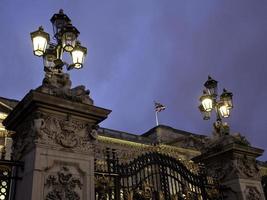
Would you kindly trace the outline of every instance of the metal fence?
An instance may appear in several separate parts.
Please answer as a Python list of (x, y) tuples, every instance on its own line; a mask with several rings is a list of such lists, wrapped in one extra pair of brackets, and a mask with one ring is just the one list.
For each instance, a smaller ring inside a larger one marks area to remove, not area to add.
[(205, 175), (205, 173), (201, 173), (195, 174), (191, 172), (178, 160), (169, 156), (161, 154), (157, 152), (149, 152), (142, 155), (128, 163), (120, 164), (116, 155), (116, 151), (107, 149), (106, 156), (106, 160), (102, 162), (102, 167), (95, 169), (95, 182), (96, 200), (176, 200), (185, 199), (196, 200), (223, 199), (219, 190), (219, 186), (214, 179)]

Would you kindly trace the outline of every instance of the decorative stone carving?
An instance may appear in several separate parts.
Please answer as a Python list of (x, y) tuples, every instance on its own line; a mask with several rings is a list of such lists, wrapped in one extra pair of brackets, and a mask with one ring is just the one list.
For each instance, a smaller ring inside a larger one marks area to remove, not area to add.
[(217, 161), (215, 165), (215, 163), (206, 167), (210, 168), (209, 169), (207, 174), (221, 181), (225, 181), (226, 180), (235, 178), (252, 179), (256, 180), (260, 179), (259, 169), (258, 168), (255, 160), (251, 159), (244, 155), (243, 157), (237, 157), (233, 160), (222, 159), (221, 161)]
[(67, 119), (61, 118), (55, 116), (49, 115), (45, 115), (44, 118), (45, 125), (42, 131), (43, 138), (39, 141), (42, 143), (55, 143), (60, 145), (65, 148), (70, 148), (80, 150), (85, 150), (85, 151), (91, 148), (91, 141), (92, 143), (97, 135), (97, 134), (93, 133), (92, 135), (92, 132), (96, 131), (97, 127), (97, 126), (89, 124), (88, 123), (72, 119), (71, 116), (68, 116)]
[(72, 84), (70, 79), (69, 74), (63, 72), (59, 70), (60, 71), (47, 71), (45, 75), (45, 77), (42, 84), (37, 90), (38, 91), (63, 98), (73, 101), (74, 101), (91, 105), (93, 104), (93, 100), (89, 97), (90, 91), (85, 89), (85, 86), (78, 86), (74, 88), (71, 89), (71, 84)]
[(22, 124), (18, 128), (17, 133), (13, 135), (13, 154), (14, 158), (19, 159), (24, 151), (29, 148), (36, 143), (55, 145), (65, 148), (81, 151), (87, 151), (91, 149), (93, 144), (96, 139), (98, 126), (96, 125), (92, 125), (86, 122), (81, 121), (72, 119), (71, 116), (61, 117), (54, 115), (36, 112), (35, 114), (31, 116)]
[(96, 140), (98, 135), (98, 133), (99, 125), (94, 125), (90, 127), (92, 128), (88, 130), (89, 135), (92, 140)]
[(76, 190), (76, 188), (82, 189), (82, 184), (80, 179), (78, 178), (73, 177), (73, 174), (71, 174), (68, 168), (63, 166), (60, 171), (57, 172), (57, 175), (51, 175), (46, 179), (45, 186), (49, 189), (51, 188), (50, 192), (46, 193), (45, 200), (79, 200), (81, 199), (79, 195), (75, 190)]
[(249, 159), (248, 158), (245, 154), (243, 157), (237, 159), (236, 162), (236, 167), (238, 171), (239, 176), (242, 178), (258, 178), (260, 177), (259, 173), (259, 169), (257, 165), (255, 160)]
[(216, 121), (213, 125), (214, 130), (213, 131), (213, 136), (217, 138), (220, 137), (224, 136), (225, 135), (229, 135), (230, 133), (230, 128), (228, 124), (226, 122)]
[(246, 199), (247, 200), (261, 200), (261, 195), (257, 188), (255, 187), (247, 186), (245, 191)]
[(232, 136), (236, 139), (235, 142), (240, 144), (243, 145), (247, 146), (251, 146), (251, 145), (247, 139), (239, 133), (237, 133)]
[(217, 178), (217, 179), (222, 181), (223, 180), (235, 178), (243, 178), (248, 179), (246, 178), (253, 179), (259, 179), (260, 175), (259, 174), (259, 170), (257, 166), (255, 161), (251, 160), (250, 160), (245, 156), (243, 157), (239, 157), (233, 160), (223, 160), (219, 161), (215, 164), (208, 166), (209, 169), (208, 174), (213, 177)]
[(208, 166), (207, 168), (211, 169), (207, 171), (207, 174), (212, 177), (219, 180), (223, 180), (227, 178), (227, 176), (231, 176), (230, 177), (234, 175), (233, 171), (233, 167), (232, 162), (228, 162), (223, 164), (222, 161), (221, 163), (213, 164), (212, 166)]
[(239, 133), (231, 135), (223, 135), (219, 137), (215, 137), (208, 139), (207, 138), (203, 144), (205, 144), (203, 149), (201, 149), (202, 153), (213, 153), (221, 151), (223, 147), (224, 147), (229, 144), (238, 144), (244, 146), (250, 146), (250, 144), (246, 139), (246, 138)]
[(267, 175), (263, 175), (265, 176), (262, 176), (262, 180), (261, 181), (264, 193), (265, 197), (267, 197)]

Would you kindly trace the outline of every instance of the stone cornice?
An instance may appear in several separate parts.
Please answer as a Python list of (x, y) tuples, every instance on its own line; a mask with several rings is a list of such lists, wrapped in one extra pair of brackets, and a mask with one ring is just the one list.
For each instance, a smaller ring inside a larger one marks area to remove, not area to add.
[(49, 110), (55, 112), (63, 113), (67, 113), (73, 115), (83, 118), (89, 118), (99, 123), (108, 117), (106, 116), (112, 111), (110, 110), (86, 104), (74, 102), (66, 99), (50, 95), (32, 90), (31, 90), (16, 107), (12, 111), (4, 121), (4, 125), (9, 129), (15, 126), (36, 108), (44, 110)]

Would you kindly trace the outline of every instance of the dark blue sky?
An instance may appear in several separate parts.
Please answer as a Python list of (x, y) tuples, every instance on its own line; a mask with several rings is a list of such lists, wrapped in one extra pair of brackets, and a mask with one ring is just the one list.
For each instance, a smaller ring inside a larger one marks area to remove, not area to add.
[[(47, 32), (52, 33), (52, 27), (49, 20), (51, 16), (61, 8), (71, 18), (73, 23), (81, 31), (80, 40), (88, 49), (85, 66), (82, 70), (70, 72), (74, 86), (82, 84), (91, 90), (91, 95), (96, 105), (114, 110), (102, 125), (105, 127), (140, 134), (155, 126), (155, 115), (153, 105), (153, 99), (167, 106), (167, 109), (159, 114), (160, 123), (191, 132), (210, 135), (212, 130), (212, 124), (215, 118), (209, 121), (203, 121), (198, 109), (198, 100), (208, 75), (219, 81), (219, 92), (225, 87), (234, 93), (234, 107), (231, 117), (228, 121), (232, 132), (239, 132), (246, 137), (254, 146), (267, 149), (267, 100), (267, 1), (237, 0), (233, 1), (205, 0), (201, 1), (175, 0), (113, 0), (93, 1), (85, 0), (81, 1), (29, 0), (0, 0), (0, 37), (1, 41), (0, 50), (0, 95), (9, 98), (21, 99), (28, 91), (40, 85), (43, 77), (42, 59), (33, 56), (31, 42), (29, 33), (36, 30), (41, 24)], [(267, 153), (260, 159), (267, 160)]]

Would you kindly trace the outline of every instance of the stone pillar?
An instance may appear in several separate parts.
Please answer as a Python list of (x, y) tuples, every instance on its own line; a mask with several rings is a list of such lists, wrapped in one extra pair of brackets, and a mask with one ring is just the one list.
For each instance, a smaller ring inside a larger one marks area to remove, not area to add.
[[(86, 103), (82, 102), (82, 98), (78, 98), (79, 93), (69, 88), (57, 88), (42, 86), (42, 87), (28, 93), (9, 115), (4, 122), (7, 129), (16, 132), (13, 136), (13, 160), (24, 161), (24, 169), (19, 171), (18, 175), (23, 179), (17, 181), (15, 197), (16, 200), (52, 200), (56, 199), (73, 200), (94, 200), (94, 145), (97, 134), (97, 130), (98, 124), (106, 118), (111, 111), (106, 109), (100, 108), (95, 106), (86, 98)], [(84, 91), (80, 86), (80, 92)], [(90, 94), (86, 91), (85, 95)]]
[(262, 154), (264, 150), (252, 147), (251, 147), (247, 140), (239, 134), (235, 135), (224, 135), (216, 138), (211, 139), (207, 144), (205, 149), (201, 155), (194, 158), (194, 161), (197, 162), (204, 163), (206, 167), (208, 176), (216, 177), (219, 180), (220, 184), (224, 186), (223, 193), (227, 200), (265, 200), (265, 199), (261, 183), (261, 178), (258, 167), (256, 163), (256, 158)]

